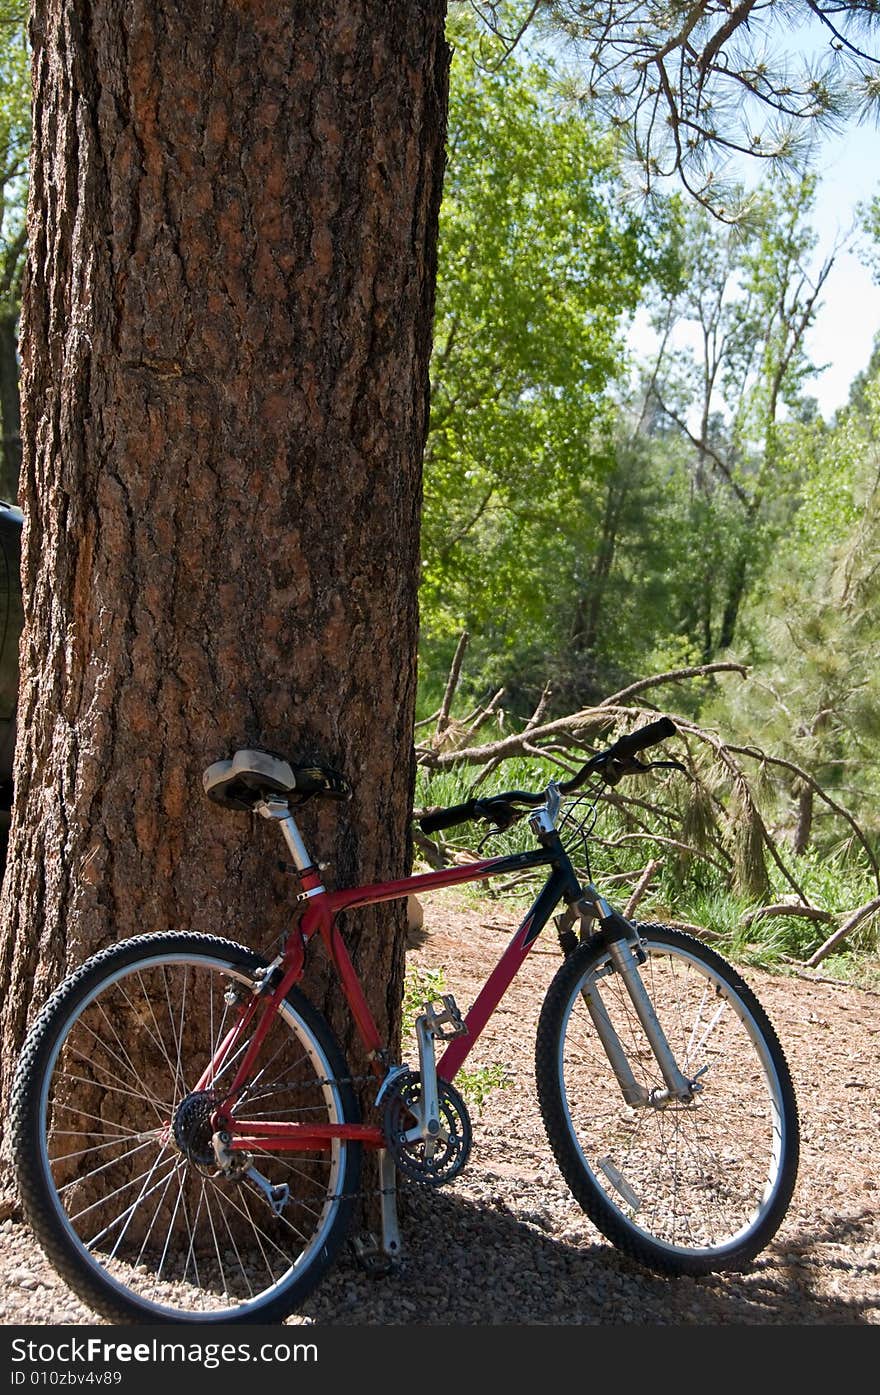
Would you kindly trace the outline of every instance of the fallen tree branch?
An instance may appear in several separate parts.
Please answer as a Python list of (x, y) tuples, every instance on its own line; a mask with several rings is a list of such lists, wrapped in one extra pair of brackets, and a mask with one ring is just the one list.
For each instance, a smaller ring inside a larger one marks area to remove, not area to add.
[[(815, 778), (790, 760), (764, 752), (754, 745), (735, 745), (689, 718), (670, 713), (686, 753), (692, 788), (668, 779), (658, 801), (608, 788), (599, 795), (606, 809), (594, 844), (611, 850), (644, 841), (703, 863), (721, 874), (727, 887), (747, 891), (755, 902), (771, 901), (770, 864), (795, 895), (791, 903), (778, 899), (744, 914), (743, 926), (774, 916), (798, 916), (818, 924), (834, 925), (839, 918), (812, 903), (783, 855), (782, 833), (773, 827), (748, 764), (753, 761), (796, 778), (820, 800), (827, 811), (847, 823), (850, 846), (863, 848), (880, 893), (880, 861), (853, 815), (824, 790)], [(497, 711), (504, 689), (476, 708), (465, 720), (452, 717), (452, 706), (461, 671), (466, 633), (459, 642), (431, 746), (416, 747), (417, 761), (425, 772), (477, 766), (476, 776), (468, 783), (473, 794), (508, 757), (524, 755), (551, 762), (570, 775), (592, 750), (658, 716), (658, 706), (640, 706), (631, 699), (653, 687), (727, 672), (748, 677), (747, 666), (732, 662), (698, 665), (664, 672), (628, 685), (592, 707), (546, 721), (550, 689), (546, 685), (534, 710), (519, 731), (503, 732), (503, 713)], [(853, 929), (880, 908), (880, 897), (854, 913), (814, 955), (808, 966), (818, 963)], [(636, 883), (630, 901), (637, 906), (651, 880), (642, 885), (646, 872), (618, 871), (622, 860), (611, 854), (612, 880)], [(499, 738), (474, 746), (474, 733), (494, 716)], [(431, 843), (416, 839), (427, 855)], [(449, 860), (450, 849), (446, 848), (436, 856)]]
[(748, 676), (748, 668), (744, 665), (732, 662), (719, 662), (671, 671), (640, 680), (612, 695), (599, 704), (600, 708), (621, 703), (636, 694), (652, 687), (719, 672), (736, 672), (744, 677)]
[(785, 964), (789, 966), (789, 972), (794, 976), (807, 982), (822, 983), (841, 987), (851, 991), (855, 989), (860, 993), (864, 993), (880, 997), (880, 990), (853, 983), (852, 981), (823, 975), (805, 969), (801, 962), (785, 954), (779, 956)]
[(806, 968), (813, 968), (825, 958), (848, 935), (861, 924), (880, 909), (880, 895), (855, 911), (823, 944), (805, 963)]
[(439, 708), (427, 717), (414, 723), (414, 732), (426, 726), (433, 724), (439, 718), (441, 708), (440, 710)]
[[(549, 683), (545, 685), (536, 707), (520, 734), (523, 739), (538, 726), (548, 703), (551, 689)], [(471, 792), (475, 791), (499, 765), (504, 757), (500, 757), (493, 760), (488, 761), (484, 768), (474, 781), (471, 787)]]
[(602, 846), (610, 848), (618, 847), (627, 842), (638, 841), (653, 841), (696, 858), (707, 863), (722, 873), (726, 872), (724, 866), (706, 853), (680, 841), (648, 831), (628, 834), (622, 834), (613, 839), (606, 839), (596, 838), (591, 840)]
[(741, 916), (741, 922), (745, 927), (760, 918), (779, 916), (798, 916), (824, 923), (831, 923), (835, 918), (832, 913), (810, 905), (780, 903), (759, 907)]
[(654, 875), (661, 864), (660, 859), (652, 859), (644, 868), (639, 881), (632, 893), (623, 911), (624, 918), (628, 919), (633, 914), (644, 895)]
[(440, 737), (449, 725), (451, 707), (460, 679), (461, 669), (465, 651), (469, 642), (469, 634), (467, 630), (463, 630), (460, 636), (453, 659), (437, 720), (436, 735)]

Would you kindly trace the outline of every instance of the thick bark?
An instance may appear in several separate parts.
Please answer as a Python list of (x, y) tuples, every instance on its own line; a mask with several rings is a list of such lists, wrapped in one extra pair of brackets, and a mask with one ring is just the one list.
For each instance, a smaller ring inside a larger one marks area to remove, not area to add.
[[(4, 1078), (27, 1020), (63, 972), (95, 949), (137, 932), (187, 926), (271, 949), (289, 920), (291, 882), (274, 868), (285, 849), (269, 824), (218, 810), (201, 795), (201, 769), (242, 745), (264, 745), (293, 758), (323, 757), (353, 782), (351, 805), (308, 806), (301, 826), (314, 851), (330, 862), (329, 885), (401, 875), (408, 863), (416, 645), (418, 529), (448, 61), (443, 32), (445, 0), (339, 0), (335, 3), (207, 0), (37, 0), (33, 23), (35, 101), (29, 256), (23, 317), (23, 578), (26, 611), (12, 852), (3, 890)], [(352, 917), (347, 934), (378, 1020), (396, 1030), (406, 925), (404, 906)], [(312, 995), (336, 999), (316, 972)]]

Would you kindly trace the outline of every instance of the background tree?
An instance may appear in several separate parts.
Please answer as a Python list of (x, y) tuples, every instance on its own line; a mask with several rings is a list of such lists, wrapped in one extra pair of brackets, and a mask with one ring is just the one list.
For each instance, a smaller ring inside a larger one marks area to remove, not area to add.
[[(753, 663), (757, 681), (717, 706), (717, 717), (747, 740), (762, 731), (777, 752), (812, 771), (825, 786), (849, 804), (873, 838), (877, 836), (876, 744), (880, 736), (880, 686), (876, 669), (880, 607), (880, 450), (880, 376), (875, 362), (854, 382), (849, 403), (829, 426), (821, 422), (802, 423), (791, 431), (784, 445), (787, 472), (798, 481), (797, 505), (773, 554), (760, 590), (752, 594), (745, 605), (739, 655)], [(794, 849), (805, 852), (816, 837), (814, 791), (795, 778), (788, 781), (786, 813)]]
[[(774, 540), (797, 507), (799, 480), (783, 447), (792, 422), (813, 415), (815, 405), (804, 390), (813, 368), (803, 344), (819, 308), (821, 291), (833, 263), (833, 254), (817, 267), (810, 265), (816, 239), (809, 222), (815, 191), (815, 179), (808, 177), (756, 191), (748, 224), (732, 229), (718, 223), (701, 210), (690, 210), (683, 223), (680, 290), (673, 300), (662, 300), (655, 318), (662, 346), (649, 389), (681, 438), (689, 492), (687, 532), (700, 583), (690, 589), (681, 625), (705, 662), (735, 643), (742, 604), (761, 574)], [(673, 328), (678, 330), (679, 348), (669, 351)], [(683, 331), (690, 342), (681, 347)]]
[(497, 70), (478, 60), (479, 50), (466, 30), (457, 30), (449, 120), (449, 159), (442, 212), (430, 430), (426, 451), (423, 525), (422, 636), (423, 680), (443, 682), (462, 625), (476, 637), (468, 662), (475, 677), (482, 658), (531, 654), (541, 688), (551, 656), (585, 627), (591, 572), (601, 545), (606, 491), (615, 468), (615, 415), (609, 386), (624, 370), (624, 327), (647, 277), (653, 275), (660, 238), (656, 227), (618, 207), (613, 193), (620, 173), (613, 141), (586, 118), (560, 109), (553, 97), (554, 71), (547, 58), (527, 62), (514, 55)]

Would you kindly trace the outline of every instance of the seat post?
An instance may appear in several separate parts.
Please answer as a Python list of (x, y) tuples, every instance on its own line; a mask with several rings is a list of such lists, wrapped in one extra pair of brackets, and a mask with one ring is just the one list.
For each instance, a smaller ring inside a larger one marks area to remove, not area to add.
[(264, 818), (276, 821), (279, 825), (295, 867), (301, 873), (312, 868), (313, 864), (288, 804), (286, 800), (265, 799), (255, 806), (255, 811)]

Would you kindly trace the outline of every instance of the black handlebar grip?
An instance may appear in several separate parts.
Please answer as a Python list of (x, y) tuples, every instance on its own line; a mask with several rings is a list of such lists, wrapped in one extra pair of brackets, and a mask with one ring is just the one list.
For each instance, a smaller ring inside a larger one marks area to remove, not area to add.
[(629, 757), (658, 743), (675, 734), (677, 729), (671, 719), (664, 717), (618, 739), (611, 749), (611, 754), (615, 757)]
[(419, 825), (423, 832), (428, 834), (469, 821), (475, 817), (477, 801), (471, 800), (462, 804), (445, 808), (436, 809), (422, 816), (418, 820)]

